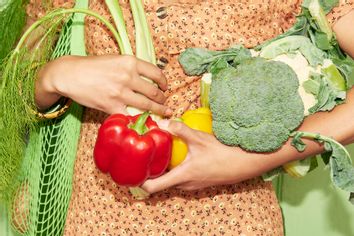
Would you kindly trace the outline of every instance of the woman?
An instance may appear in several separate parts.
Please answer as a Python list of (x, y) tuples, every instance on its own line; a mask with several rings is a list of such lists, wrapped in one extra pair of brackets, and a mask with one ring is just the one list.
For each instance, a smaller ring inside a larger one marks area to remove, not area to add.
[[(204, 47), (212, 49), (222, 49), (236, 43), (241, 43), (248, 47), (252, 47), (285, 31), (294, 23), (295, 13), (300, 11), (300, 2), (256, 1), (252, 4), (247, 1), (181, 1), (156, 1), (148, 0), (144, 2), (157, 54), (162, 70), (132, 57), (107, 55), (118, 50), (102, 27), (91, 22), (86, 28), (87, 48), (90, 57), (65, 57), (57, 59), (43, 67), (36, 83), (36, 100), (39, 108), (45, 108), (51, 105), (61, 96), (66, 96), (89, 108), (85, 112), (75, 168), (73, 192), (64, 235), (251, 235), (283, 235), (281, 212), (270, 183), (265, 183), (259, 178), (254, 178), (265, 172), (290, 161), (300, 159), (323, 151), (321, 146), (311, 141), (307, 141), (308, 147), (304, 153), (298, 153), (288, 142), (277, 152), (266, 154), (247, 153), (240, 149), (228, 147), (218, 142), (213, 136), (192, 130), (182, 124), (170, 121), (160, 121), (160, 126), (187, 141), (190, 150), (188, 159), (181, 165), (160, 178), (148, 181), (143, 185), (144, 189), (153, 194), (150, 199), (140, 202), (134, 201), (126, 189), (113, 185), (110, 178), (99, 173), (94, 165), (92, 155), (97, 129), (107, 113), (124, 112), (125, 105), (131, 105), (167, 116), (178, 117), (186, 110), (198, 107), (199, 78), (186, 77), (177, 62), (178, 54), (187, 47)], [(349, 92), (347, 103), (336, 108), (331, 113), (318, 113), (307, 118), (300, 128), (309, 131), (322, 133), (346, 144), (354, 141), (354, 124), (352, 120), (354, 113), (354, 89)], [(335, 9), (329, 16), (341, 46), (353, 57), (354, 49), (349, 40), (354, 37), (354, 30), (349, 30), (354, 19), (354, 11), (348, 12), (353, 6), (352, 2)], [(128, 24), (128, 31), (133, 37), (133, 24), (127, 1), (120, 1)], [(108, 13), (103, 0), (90, 2), (90, 8), (108, 17)], [(31, 16), (36, 17), (39, 1), (31, 1), (28, 11)], [(149, 85), (140, 79), (139, 75), (147, 77), (158, 83), (159, 89)], [(56, 7), (63, 5), (62, 1), (53, 0)], [(337, 21), (342, 14), (346, 16)]]

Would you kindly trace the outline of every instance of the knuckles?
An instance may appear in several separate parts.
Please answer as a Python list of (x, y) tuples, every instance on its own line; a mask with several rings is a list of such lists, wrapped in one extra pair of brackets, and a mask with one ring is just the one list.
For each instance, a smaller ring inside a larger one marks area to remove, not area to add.
[[(158, 78), (165, 78), (164, 74), (163, 74), (162, 70), (158, 69), (157, 70), (157, 74)], [(163, 81), (162, 81), (164, 85), (165, 83), (164, 79)]]
[(120, 57), (125, 67), (126, 68), (130, 70), (136, 70), (137, 65), (137, 61), (136, 57), (129, 55), (123, 55)]
[(118, 80), (125, 85), (130, 84), (128, 83), (132, 80), (132, 76), (129, 73), (125, 71), (126, 72), (122, 72), (116, 76), (120, 79)]
[(150, 92), (150, 96), (153, 98), (158, 98), (160, 95), (160, 91), (157, 87), (153, 87), (155, 88), (152, 88)]
[(119, 85), (115, 85), (117, 86), (110, 86), (107, 90), (107, 95), (110, 97), (108, 98), (118, 99), (122, 98), (123, 92), (124, 94), (123, 88)]

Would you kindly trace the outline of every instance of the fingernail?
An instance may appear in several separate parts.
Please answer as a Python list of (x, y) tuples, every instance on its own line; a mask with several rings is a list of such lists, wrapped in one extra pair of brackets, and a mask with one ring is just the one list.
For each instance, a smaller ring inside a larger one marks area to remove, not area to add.
[(166, 119), (162, 119), (162, 120), (157, 121), (157, 123), (160, 129), (167, 130), (169, 125), (170, 121)]

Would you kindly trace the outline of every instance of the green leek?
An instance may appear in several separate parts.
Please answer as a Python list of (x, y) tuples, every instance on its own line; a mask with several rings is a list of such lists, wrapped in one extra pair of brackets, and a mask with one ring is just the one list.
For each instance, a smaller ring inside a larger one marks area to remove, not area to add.
[[(145, 14), (143, 5), (141, 0), (131, 0), (130, 3), (131, 9), (133, 16), (135, 28), (135, 32), (136, 52), (135, 54), (137, 58), (144, 60), (153, 64), (156, 64), (156, 57), (153, 45), (152, 39), (147, 21)], [(121, 54), (133, 55), (132, 49), (130, 44), (122, 10), (117, 0), (105, 0), (107, 5), (111, 14), (112, 14), (114, 21), (120, 36), (122, 40), (122, 46), (119, 45)], [(127, 112), (131, 115), (136, 115), (142, 113), (142, 110), (132, 107), (127, 107)], [(159, 116), (153, 115), (154, 120), (159, 119)], [(152, 82), (150, 79), (144, 78), (148, 81)]]
[[(145, 14), (143, 5), (141, 0), (131, 0), (130, 3), (131, 9), (133, 16), (135, 28), (136, 56), (138, 58), (151, 63), (156, 64), (156, 58), (151, 35)], [(120, 36), (122, 40), (122, 46), (120, 45), (121, 54), (133, 55), (132, 49), (130, 44), (122, 10), (117, 0), (106, 0), (106, 3), (113, 17), (116, 26)], [(149, 194), (141, 188), (137, 187), (133, 188), (130, 188), (130, 191), (135, 198), (139, 200), (147, 198)], [(132, 107), (127, 107), (127, 111), (130, 115), (134, 115), (142, 113), (142, 111), (136, 108)], [(159, 119), (159, 116), (153, 116), (153, 119)], [(143, 78), (151, 82), (151, 79)]]

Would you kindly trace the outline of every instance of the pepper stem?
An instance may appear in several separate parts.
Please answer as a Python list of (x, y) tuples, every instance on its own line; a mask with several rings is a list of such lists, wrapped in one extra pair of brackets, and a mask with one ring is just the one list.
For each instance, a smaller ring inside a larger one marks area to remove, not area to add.
[(145, 133), (147, 129), (145, 125), (146, 121), (148, 118), (150, 114), (149, 112), (145, 112), (141, 114), (136, 121), (130, 128), (134, 130), (140, 135), (141, 135)]

